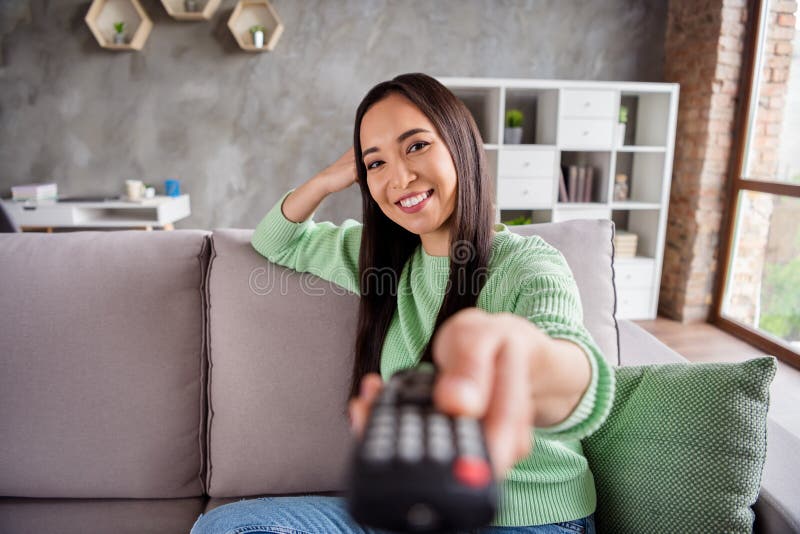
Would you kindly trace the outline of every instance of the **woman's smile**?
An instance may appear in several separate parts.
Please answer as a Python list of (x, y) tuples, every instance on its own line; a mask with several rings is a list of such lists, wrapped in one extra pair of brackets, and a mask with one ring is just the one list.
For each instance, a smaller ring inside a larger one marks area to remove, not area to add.
[(435, 190), (431, 189), (423, 193), (410, 197), (405, 198), (397, 202), (396, 205), (403, 211), (408, 214), (419, 212), (428, 204), (428, 201), (432, 196)]

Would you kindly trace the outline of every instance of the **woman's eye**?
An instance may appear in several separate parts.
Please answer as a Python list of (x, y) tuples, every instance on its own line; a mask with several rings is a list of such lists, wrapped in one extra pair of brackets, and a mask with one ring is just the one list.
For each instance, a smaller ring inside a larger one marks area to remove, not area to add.
[[(366, 166), (366, 170), (370, 170), (378, 167), (373, 166), (377, 163), (382, 163), (382, 161), (381, 160), (377, 160), (367, 165)], [(412, 144), (409, 148), (409, 152), (414, 147), (418, 145), (422, 145), (422, 147), (429, 145), (429, 143), (422, 141)], [(419, 151), (417, 150), (412, 150), (415, 151)]]
[(367, 165), (367, 170), (369, 170), (371, 169), (376, 168), (372, 166), (376, 163), (380, 163), (382, 161), (378, 160), (377, 160)]
[(417, 142), (412, 145), (408, 148), (413, 148), (414, 146), (421, 145), (425, 146), (429, 144), (428, 143), (423, 141), (419, 141), (421, 142)]

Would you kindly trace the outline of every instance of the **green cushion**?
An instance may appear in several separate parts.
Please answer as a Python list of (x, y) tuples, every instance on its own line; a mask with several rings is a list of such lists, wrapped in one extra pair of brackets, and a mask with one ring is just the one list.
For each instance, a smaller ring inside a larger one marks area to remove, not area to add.
[(769, 387), (777, 368), (776, 358), (767, 356), (740, 363), (677, 363), (615, 368), (616, 388), (614, 406), (604, 425), (581, 443), (595, 478), (598, 501), (596, 515), (597, 531), (618, 533), (663, 532), (752, 532), (754, 515), (751, 509), (758, 495), (766, 452), (766, 420), (769, 401)]

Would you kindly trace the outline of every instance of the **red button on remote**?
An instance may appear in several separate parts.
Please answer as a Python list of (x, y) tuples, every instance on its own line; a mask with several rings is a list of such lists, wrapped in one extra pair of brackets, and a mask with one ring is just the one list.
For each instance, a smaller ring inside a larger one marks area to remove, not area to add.
[(468, 457), (459, 457), (454, 464), (454, 475), (456, 479), (466, 485), (473, 487), (481, 487), (485, 486), (490, 482), (491, 476), (491, 472), (490, 467), (487, 462), (480, 458)]

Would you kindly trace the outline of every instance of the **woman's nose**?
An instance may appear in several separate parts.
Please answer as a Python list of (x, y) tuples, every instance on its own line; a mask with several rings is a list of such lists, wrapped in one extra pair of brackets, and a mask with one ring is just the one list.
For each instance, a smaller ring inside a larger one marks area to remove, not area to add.
[(395, 166), (395, 171), (392, 176), (390, 185), (396, 189), (405, 189), (408, 183), (416, 179), (416, 173), (402, 164)]

